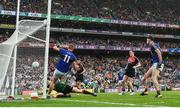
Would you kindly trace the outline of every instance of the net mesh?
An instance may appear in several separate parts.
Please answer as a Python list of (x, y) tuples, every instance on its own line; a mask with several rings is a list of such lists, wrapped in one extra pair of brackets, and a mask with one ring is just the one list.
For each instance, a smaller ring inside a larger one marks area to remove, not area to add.
[[(40, 90), (43, 86), (43, 77), (44, 65), (45, 45), (45, 40), (46, 36), (45, 34), (45, 30), (43, 30), (43, 26), (45, 26), (46, 22), (45, 20), (43, 21), (27, 20), (23, 20), (19, 22), (19, 28), (18, 37), (17, 35), (17, 31), (14, 32), (10, 38), (6, 41), (0, 44), (0, 73), (1, 71), (0, 78), (0, 95), (10, 95), (11, 92), (13, 88), (12, 89), (13, 71), (13, 51), (16, 44), (17, 46), (17, 54), (15, 82), (15, 93), (16, 95), (20, 94), (25, 93), (25, 91), (35, 90)], [(40, 64), (39, 67), (32, 67), (32, 63), (34, 62), (36, 61)], [(17, 42), (15, 41), (16, 39), (16, 35), (17, 37)]]

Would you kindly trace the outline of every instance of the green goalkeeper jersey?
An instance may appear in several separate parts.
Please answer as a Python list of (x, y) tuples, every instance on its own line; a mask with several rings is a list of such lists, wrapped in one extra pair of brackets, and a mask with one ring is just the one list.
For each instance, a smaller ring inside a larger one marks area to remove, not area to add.
[(67, 85), (66, 82), (58, 80), (55, 84), (55, 91), (59, 92), (63, 92), (65, 89)]

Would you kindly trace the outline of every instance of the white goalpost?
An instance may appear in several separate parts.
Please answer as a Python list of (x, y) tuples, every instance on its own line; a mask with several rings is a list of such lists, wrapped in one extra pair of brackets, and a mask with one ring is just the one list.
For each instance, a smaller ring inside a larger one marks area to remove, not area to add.
[[(49, 50), (49, 43), (50, 33), (50, 29), (51, 15), (51, 1), (53, 0), (48, 0), (48, 6), (47, 19), (46, 34), (46, 40), (45, 55), (45, 63), (44, 76), (45, 74), (44, 79), (44, 84), (43, 88), (47, 88), (47, 78), (48, 68), (48, 64)], [(46, 94), (46, 89), (43, 89), (43, 96), (45, 99), (47, 95)]]
[[(0, 44), (0, 96), (15, 96), (19, 94), (23, 95), (25, 94), (29, 95), (29, 93), (36, 91), (40, 92), (40, 94), (44, 98), (46, 98), (47, 81), (48, 67), (49, 45), (50, 30), (51, 4), (51, 0), (48, 0), (47, 19), (43, 20), (23, 20), (19, 21), (20, 7), (20, 0), (18, 0), (17, 3), (16, 24), (16, 29), (9, 39), (1, 43)], [(30, 64), (35, 61), (39, 62), (40, 66), (35, 68)]]
[[(15, 78), (16, 68), (16, 64), (17, 50), (17, 45), (15, 44), (14, 49), (14, 56), (13, 60), (14, 58), (13, 63), (13, 74), (12, 78), (13, 76), (12, 81), (12, 87), (11, 96), (15, 97), (14, 96), (14, 92), (15, 82)], [(16, 44), (17, 43), (17, 39), (19, 30), (19, 21), (20, 7), (20, 0), (18, 0), (17, 3), (17, 12), (16, 21), (16, 25), (15, 38), (15, 42)]]

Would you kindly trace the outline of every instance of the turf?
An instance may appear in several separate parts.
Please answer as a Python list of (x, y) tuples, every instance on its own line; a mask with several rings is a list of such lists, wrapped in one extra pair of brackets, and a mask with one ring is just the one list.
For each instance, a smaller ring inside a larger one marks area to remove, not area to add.
[(89, 96), (83, 94), (77, 95), (79, 94), (72, 94), (72, 98), (54, 99), (50, 99), (40, 100), (34, 101), (36, 100), (31, 101), (31, 100), (16, 101), (12, 101), (6, 102), (7, 101), (0, 102), (0, 107), (15, 107), (19, 106), (24, 107), (35, 107), (33, 106), (40, 107), (81, 107), (85, 106), (90, 107), (124, 107), (122, 106), (131, 107), (149, 107), (147, 106), (154, 107), (180, 107), (180, 91), (170, 91), (166, 92), (162, 92), (163, 96), (163, 98), (154, 98), (155, 92), (148, 94), (150, 95), (144, 96), (140, 96), (138, 92), (135, 96), (131, 96), (128, 94), (121, 96), (116, 93), (107, 93), (109, 94), (101, 93), (97, 95), (99, 96), (95, 97)]

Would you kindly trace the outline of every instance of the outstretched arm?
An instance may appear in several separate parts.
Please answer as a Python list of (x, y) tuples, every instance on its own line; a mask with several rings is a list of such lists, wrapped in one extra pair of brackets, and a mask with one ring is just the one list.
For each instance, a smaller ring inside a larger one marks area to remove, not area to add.
[(140, 60), (136, 57), (135, 58), (138, 63), (136, 64), (138, 65), (133, 66), (133, 68), (137, 68), (141, 66)]
[(141, 63), (139, 61), (138, 63), (135, 67), (134, 65), (134, 68), (137, 68), (141, 66)]
[(55, 47), (54, 45), (53, 50), (58, 51), (59, 53), (60, 49), (60, 47), (59, 49), (55, 43)]
[(68, 46), (66, 45), (60, 45), (59, 47), (55, 44), (53, 48), (53, 50), (58, 51), (59, 52), (61, 48), (68, 48)]

